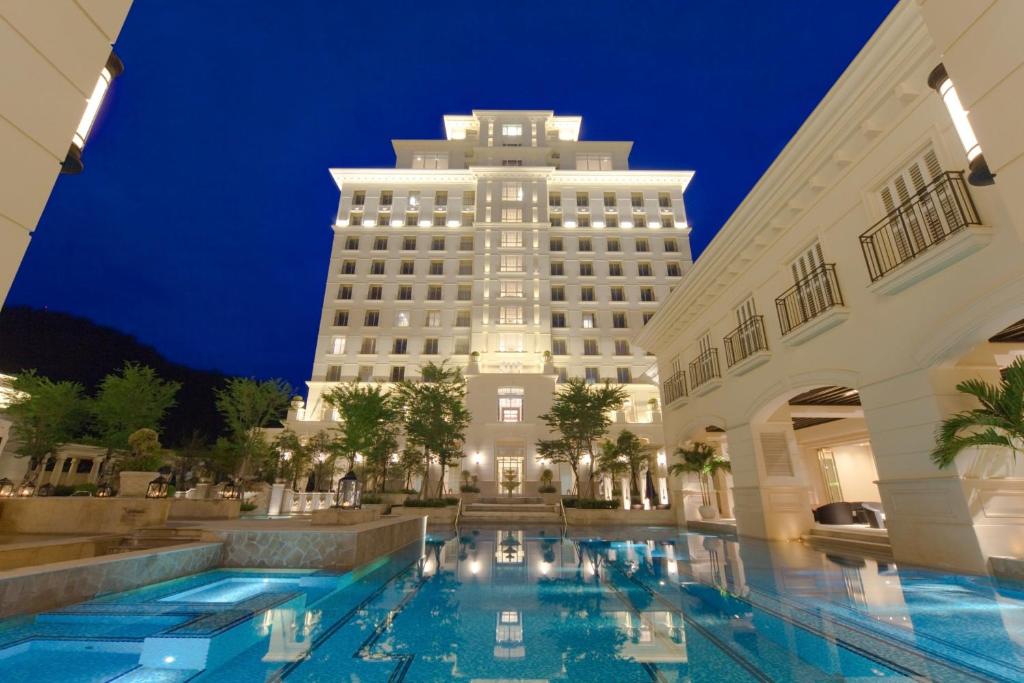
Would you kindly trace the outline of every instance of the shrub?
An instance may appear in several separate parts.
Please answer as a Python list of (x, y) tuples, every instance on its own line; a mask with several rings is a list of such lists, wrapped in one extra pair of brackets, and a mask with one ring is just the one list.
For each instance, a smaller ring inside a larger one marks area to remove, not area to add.
[(253, 503), (243, 502), (240, 507), (241, 512), (249, 512), (255, 510), (257, 506)]
[(439, 508), (458, 504), (459, 499), (454, 497), (444, 497), (446, 498), (418, 500), (420, 499), (410, 499), (405, 502), (405, 507), (426, 507)]
[(562, 503), (565, 508), (577, 508), (578, 499), (575, 497), (562, 497)]
[(621, 499), (615, 498), (611, 500), (583, 499), (578, 501), (578, 507), (581, 509), (615, 509), (619, 508), (621, 504)]
[(558, 492), (558, 488), (553, 485), (547, 485), (538, 487), (538, 493), (554, 493)]
[(480, 487), (468, 484), (460, 485), (460, 491), (464, 493), (480, 493)]
[(379, 504), (383, 502), (381, 496), (374, 494), (366, 494), (361, 497), (361, 503), (366, 504)]
[(97, 490), (97, 485), (93, 483), (85, 483), (83, 484), (74, 485), (73, 490), (74, 492), (85, 491), (94, 496)]
[(65, 485), (58, 485), (55, 486), (52, 494), (53, 496), (62, 497), (70, 496), (74, 492), (75, 488), (73, 486)]

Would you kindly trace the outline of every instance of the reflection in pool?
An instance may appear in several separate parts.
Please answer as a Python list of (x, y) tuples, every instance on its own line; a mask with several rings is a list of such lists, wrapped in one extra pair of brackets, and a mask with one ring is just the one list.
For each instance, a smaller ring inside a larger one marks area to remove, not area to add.
[(799, 545), (730, 540), (667, 529), (637, 528), (563, 536), (559, 529), (479, 529), (434, 537), (352, 573), (218, 570), (106, 597), (53, 612), (0, 622), (0, 670), (4, 681), (416, 681), (817, 681), (884, 677), (936, 680), (1024, 680), (1024, 593), (982, 577), (955, 576), (824, 555)]

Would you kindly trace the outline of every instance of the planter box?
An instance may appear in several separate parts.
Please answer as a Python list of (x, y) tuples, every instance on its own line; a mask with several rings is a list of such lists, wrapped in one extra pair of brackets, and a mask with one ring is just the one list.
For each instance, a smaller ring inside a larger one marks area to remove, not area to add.
[(159, 476), (159, 472), (129, 471), (124, 471), (119, 473), (119, 480), (118, 497), (137, 497), (144, 498), (148, 489), (149, 483)]
[(237, 500), (211, 499), (198, 499), (176, 498), (171, 501), (170, 511), (168, 517), (170, 519), (235, 519), (239, 517), (241, 501)]
[(322, 525), (339, 526), (346, 526), (376, 521), (382, 516), (382, 506), (366, 506), (359, 509), (330, 508), (313, 511), (311, 525), (318, 526)]
[(173, 500), (163, 499), (100, 498), (81, 496), (64, 497), (37, 497), (4, 499), (0, 504), (0, 533), (57, 534), (102, 534), (125, 533), (139, 528), (164, 526)]
[(560, 503), (562, 497), (561, 493), (556, 492), (554, 493), (541, 493), (539, 494), (545, 504), (556, 505)]
[(657, 510), (589, 509), (565, 508), (567, 524), (575, 526), (628, 525), (643, 526), (647, 525), (666, 526), (677, 526), (675, 513), (672, 509)]
[(412, 515), (428, 517), (428, 524), (437, 525), (453, 525), (458, 510), (458, 506), (453, 505), (440, 508), (416, 507), (406, 507), (404, 506), (392, 508), (392, 515), (408, 516)]

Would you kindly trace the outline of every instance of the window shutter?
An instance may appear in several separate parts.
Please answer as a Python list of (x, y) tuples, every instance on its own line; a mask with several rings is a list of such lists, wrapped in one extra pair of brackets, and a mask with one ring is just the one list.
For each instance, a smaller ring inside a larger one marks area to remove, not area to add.
[(765, 432), (760, 435), (763, 459), (766, 475), (773, 477), (792, 477), (794, 473), (788, 448), (788, 444), (785, 434), (776, 432)]

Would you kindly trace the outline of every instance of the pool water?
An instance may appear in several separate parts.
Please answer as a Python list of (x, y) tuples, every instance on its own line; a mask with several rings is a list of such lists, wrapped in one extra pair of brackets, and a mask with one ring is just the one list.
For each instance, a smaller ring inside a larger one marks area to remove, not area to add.
[(670, 682), (866, 680), (876, 678), (940, 681), (1024, 681), (1024, 589), (980, 577), (957, 576), (823, 554), (797, 544), (741, 542), (669, 529), (636, 528), (563, 536), (558, 529), (479, 529), (434, 536), (354, 572), (217, 570), (104, 597), (48, 613), (0, 621), (0, 680), (7, 682), (345, 681), (351, 683), (395, 681), (557, 681)]

